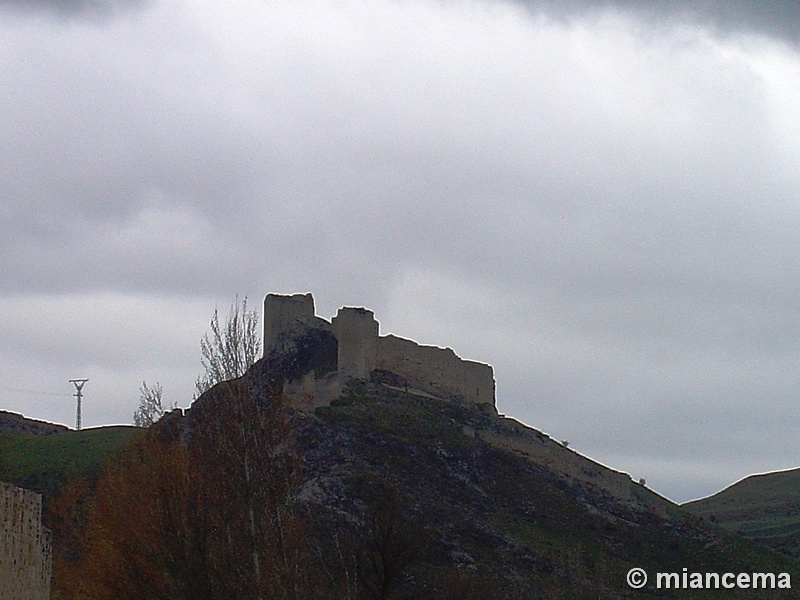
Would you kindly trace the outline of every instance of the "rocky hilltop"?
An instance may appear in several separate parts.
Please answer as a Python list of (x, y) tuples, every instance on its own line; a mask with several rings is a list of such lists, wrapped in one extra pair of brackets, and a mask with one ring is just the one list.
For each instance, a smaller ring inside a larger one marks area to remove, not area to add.
[[(374, 369), (365, 377), (349, 377), (333, 400), (315, 409), (282, 394), (322, 365), (332, 374), (335, 344), (327, 329), (301, 319), (284, 329), (280, 342), (242, 380), (218, 386), (200, 399), (180, 422), (190, 447), (207, 443), (206, 431), (228, 404), (271, 407), (285, 403), (286, 440), (278, 444), (292, 465), (287, 502), (307, 519), (306, 526), (314, 542), (315, 566), (326, 574), (332, 590), (353, 576), (354, 598), (634, 598), (648, 593), (663, 596), (665, 591), (632, 591), (625, 582), (625, 574), (635, 565), (650, 571), (752, 571), (797, 572), (797, 564), (717, 528), (631, 480), (629, 476), (577, 454), (538, 431), (496, 413), (494, 406), (428, 388), (425, 392), (414, 381), (386, 369)], [(800, 597), (792, 591), (751, 591), (746, 597)], [(665, 597), (683, 597), (680, 591)]]

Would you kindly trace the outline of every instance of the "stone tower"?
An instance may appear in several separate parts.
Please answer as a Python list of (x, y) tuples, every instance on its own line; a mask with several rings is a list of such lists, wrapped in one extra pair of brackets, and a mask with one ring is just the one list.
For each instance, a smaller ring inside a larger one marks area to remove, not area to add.
[(375, 368), (379, 326), (372, 311), (364, 308), (342, 307), (331, 321), (334, 334), (338, 341), (338, 367), (340, 378), (346, 379), (351, 378), (368, 379), (371, 371)]
[(266, 295), (264, 302), (264, 318), (263, 355), (267, 355), (277, 335), (284, 331), (294, 318), (301, 317), (314, 318), (315, 314), (314, 300), (311, 293), (288, 295), (283, 295), (270, 293)]

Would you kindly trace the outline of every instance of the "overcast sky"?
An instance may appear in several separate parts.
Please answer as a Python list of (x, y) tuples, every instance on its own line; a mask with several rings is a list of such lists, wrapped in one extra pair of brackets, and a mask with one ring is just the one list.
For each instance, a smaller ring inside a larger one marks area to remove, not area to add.
[(189, 405), (200, 366), (199, 341), (216, 306), (224, 313), (237, 293), (259, 307), (266, 292), (314, 292), (318, 314), (329, 319), (341, 305), (368, 306), (387, 332), (442, 346), (495, 366), (498, 408), (610, 466), (647, 479), (649, 486), (678, 502), (706, 495), (749, 473), (800, 466), (797, 405), (800, 392), (800, 16), (796, 2), (517, 2), (497, 0), (250, 1), (162, 0), (128, 2), (0, 0), (0, 408), (74, 426), (75, 404), (69, 378), (86, 377), (83, 426), (131, 422), (142, 381), (162, 383), (167, 404)]

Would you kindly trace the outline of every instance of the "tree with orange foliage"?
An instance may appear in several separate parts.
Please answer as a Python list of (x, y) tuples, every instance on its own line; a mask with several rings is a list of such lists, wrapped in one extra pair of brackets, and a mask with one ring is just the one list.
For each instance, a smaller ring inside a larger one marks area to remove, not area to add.
[(78, 574), (72, 591), (80, 598), (158, 599), (206, 598), (209, 587), (205, 579), (206, 567), (200, 541), (203, 534), (189, 476), (188, 453), (178, 437), (165, 426), (151, 431), (107, 467), (98, 482), (86, 527), (87, 548), (76, 568)]
[[(231, 599), (314, 598), (315, 590), (311, 555), (305, 537), (306, 521), (295, 511), (290, 500), (296, 483), (296, 464), (287, 435), (286, 416), (279, 398), (253, 392), (241, 380), (225, 383), (206, 395), (190, 425), (178, 413), (169, 414), (106, 468), (98, 482), (85, 526), (85, 550), (72, 565), (75, 575), (63, 583), (64, 596), (91, 599)], [(183, 435), (188, 426), (192, 433)]]

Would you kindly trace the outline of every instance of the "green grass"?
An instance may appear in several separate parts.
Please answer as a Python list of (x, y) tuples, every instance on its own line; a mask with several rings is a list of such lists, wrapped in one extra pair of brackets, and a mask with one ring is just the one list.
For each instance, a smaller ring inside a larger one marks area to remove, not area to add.
[(99, 474), (103, 463), (121, 449), (127, 441), (145, 431), (131, 426), (110, 426), (46, 435), (36, 435), (10, 431), (0, 432), (0, 480), (33, 490), (47, 496), (55, 494), (63, 481), (70, 475), (81, 474), (93, 481)]
[(714, 495), (707, 498), (685, 504), (684, 508), (696, 514), (710, 519), (730, 530), (738, 532), (745, 536), (794, 555), (800, 557), (800, 468), (794, 470), (750, 476)]

